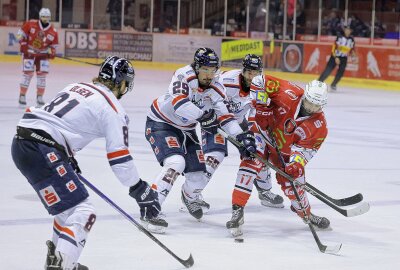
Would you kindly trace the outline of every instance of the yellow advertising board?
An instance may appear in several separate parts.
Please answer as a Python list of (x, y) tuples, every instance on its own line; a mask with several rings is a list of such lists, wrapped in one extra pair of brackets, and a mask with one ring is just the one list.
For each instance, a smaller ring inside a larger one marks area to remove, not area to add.
[(222, 61), (226, 61), (238, 59), (242, 59), (246, 54), (255, 54), (260, 56), (263, 55), (263, 42), (260, 40), (256, 40), (244, 39), (242, 40), (223, 41), (221, 45), (221, 59)]

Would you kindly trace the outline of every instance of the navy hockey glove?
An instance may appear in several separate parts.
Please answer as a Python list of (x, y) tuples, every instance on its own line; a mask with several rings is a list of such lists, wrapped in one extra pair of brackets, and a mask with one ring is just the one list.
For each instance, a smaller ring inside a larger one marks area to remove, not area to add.
[(158, 198), (158, 193), (151, 188), (148, 183), (140, 179), (138, 183), (129, 189), (129, 195), (134, 198), (137, 202), (140, 208), (140, 213), (142, 218), (147, 219), (152, 219), (158, 216), (159, 212), (161, 211), (161, 207)]
[(242, 156), (246, 157), (250, 157), (251, 155), (251, 153), (256, 153), (256, 146), (255, 139), (254, 135), (252, 131), (246, 131), (242, 133), (241, 133), (236, 136), (236, 139), (244, 145), (241, 147), (239, 147), (239, 151)]
[(210, 109), (209, 111), (205, 111), (203, 115), (199, 118), (197, 120), (200, 124), (202, 129), (207, 132), (212, 134), (216, 134), (219, 126), (219, 123), (217, 119), (217, 115), (215, 113), (214, 109)]

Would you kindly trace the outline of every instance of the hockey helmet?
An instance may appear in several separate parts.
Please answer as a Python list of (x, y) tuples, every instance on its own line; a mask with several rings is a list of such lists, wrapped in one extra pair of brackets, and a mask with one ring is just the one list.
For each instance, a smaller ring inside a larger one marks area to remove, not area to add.
[(124, 80), (126, 84), (125, 92), (121, 93), (121, 96), (128, 92), (132, 91), (134, 83), (134, 78), (135, 74), (134, 69), (131, 63), (127, 59), (114, 56), (108, 56), (102, 64), (100, 68), (99, 74), (98, 76), (99, 78), (113, 82), (119, 88)]
[(41, 18), (43, 17), (47, 19), (48, 20), (50, 20), (51, 16), (51, 14), (50, 9), (46, 8), (41, 8), (39, 12), (39, 17)]
[(197, 74), (199, 68), (202, 66), (215, 67), (217, 70), (219, 67), (219, 58), (215, 51), (213, 49), (205, 47), (204, 47), (197, 49), (194, 55), (194, 59), (193, 66)]
[(262, 72), (263, 68), (263, 64), (261, 58), (258, 56), (254, 54), (247, 54), (244, 58), (242, 62), (243, 68), (246, 70), (256, 70)]
[(315, 113), (321, 110), (327, 104), (328, 90), (327, 84), (323, 82), (317, 80), (313, 80), (306, 85), (305, 90), (304, 96), (302, 104), (302, 108), (304, 112), (309, 115), (310, 114)]

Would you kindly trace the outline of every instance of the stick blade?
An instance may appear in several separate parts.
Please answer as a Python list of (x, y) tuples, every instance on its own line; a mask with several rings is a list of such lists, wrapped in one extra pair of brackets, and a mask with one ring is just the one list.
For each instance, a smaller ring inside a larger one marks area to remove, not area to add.
[(190, 254), (189, 258), (186, 260), (181, 260), (181, 263), (187, 268), (189, 268), (193, 266), (194, 264), (194, 260), (192, 256), (192, 254)]
[(340, 250), (342, 246), (342, 244), (338, 244), (336, 245), (328, 246), (324, 245), (320, 246), (320, 250), (322, 253), (331, 254), (338, 254), (338, 253)]
[(351, 217), (361, 215), (369, 211), (370, 207), (369, 203), (365, 202), (362, 203), (356, 207), (351, 209), (347, 210), (347, 217)]

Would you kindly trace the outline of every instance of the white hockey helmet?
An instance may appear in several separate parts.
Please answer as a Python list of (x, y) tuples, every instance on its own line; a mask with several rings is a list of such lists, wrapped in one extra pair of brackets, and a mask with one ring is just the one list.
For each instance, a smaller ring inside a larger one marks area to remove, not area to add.
[(328, 90), (327, 84), (323, 82), (317, 80), (313, 80), (306, 85), (305, 89), (305, 93), (304, 95), (306, 100), (315, 105), (317, 105), (323, 107), (327, 104)]
[(51, 16), (51, 14), (50, 9), (46, 8), (41, 8), (39, 12), (39, 18), (42, 18), (43, 17), (47, 19), (48, 20), (50, 20)]

